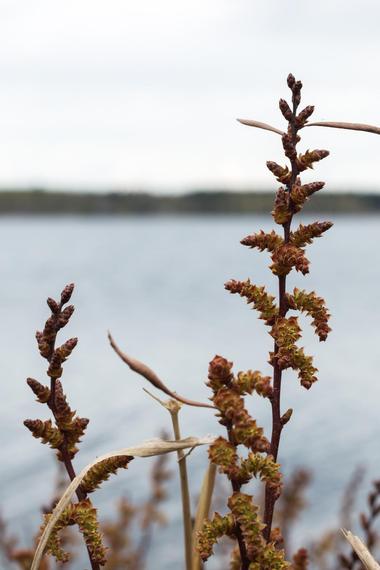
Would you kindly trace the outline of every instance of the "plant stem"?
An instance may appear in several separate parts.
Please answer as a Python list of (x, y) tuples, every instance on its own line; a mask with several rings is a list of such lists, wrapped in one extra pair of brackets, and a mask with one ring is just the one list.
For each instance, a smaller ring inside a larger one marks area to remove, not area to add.
[[(186, 460), (185, 454), (181, 449), (177, 452), (181, 489), (182, 505), (184, 532), (185, 560), (186, 560), (186, 570), (192, 570), (192, 526), (190, 500)], [(178, 416), (181, 405), (175, 400), (170, 400), (167, 405), (167, 408), (171, 414), (174, 436), (176, 441), (181, 439), (179, 420)]]
[[(76, 475), (74, 467), (68, 453), (66, 440), (65, 438), (60, 450), (65, 468), (71, 481), (76, 477)], [(93, 560), (92, 555), (87, 545), (86, 546), (92, 570), (100, 570), (100, 566), (97, 562)], [(87, 498), (87, 494), (83, 491), (81, 487), (79, 486), (76, 491), (77, 496), (79, 501), (83, 501)], [(48, 400), (48, 405), (52, 412), (55, 418), (56, 410), (55, 401), (55, 397), (51, 398), (49, 402)], [(55, 396), (55, 383), (55, 379), (51, 379), (51, 394)]]
[(217, 467), (214, 463), (210, 462), (207, 468), (203, 481), (196, 514), (193, 532), (193, 553), (192, 570), (201, 570), (202, 565), (199, 553), (195, 546), (197, 536), (197, 532), (201, 530), (204, 521), (209, 515), (215, 481), (216, 471)]
[[(277, 461), (279, 447), (283, 425), (281, 418), (281, 393), (282, 371), (275, 358), (274, 362), (273, 385), (273, 395), (271, 399), (272, 413), (272, 431), (270, 449), (270, 453), (273, 457), (274, 461)], [(270, 538), (276, 499), (273, 489), (271, 489), (267, 483), (265, 490), (265, 504), (264, 519), (265, 527), (263, 533), (264, 538), (269, 542)], [(278, 277), (279, 283), (279, 318), (285, 317), (288, 310), (286, 299), (286, 275), (281, 275)], [(296, 148), (297, 140), (296, 115), (298, 104), (293, 101), (293, 106), (292, 117), (289, 123), (292, 139), (292, 143)], [(291, 159), (291, 178), (287, 186), (289, 194), (299, 174), (297, 164), (295, 159)], [(284, 243), (287, 244), (290, 240), (291, 216), (288, 222), (283, 224), (284, 236)], [(278, 346), (276, 342), (274, 344), (274, 357), (278, 352)]]
[[(60, 451), (65, 468), (71, 481), (77, 476), (71, 459), (68, 452), (66, 437), (64, 436), (64, 440), (62, 445), (59, 450)], [(50, 398), (47, 403), (56, 420), (56, 400), (55, 396), (56, 392), (56, 379), (51, 377), (50, 388)], [(86, 546), (92, 570), (100, 570), (100, 566), (97, 562), (93, 560), (92, 555), (87, 545)], [(77, 496), (79, 501), (83, 501), (87, 498), (87, 494), (83, 491), (81, 487), (79, 486), (76, 491)], [(47, 359), (50, 364), (50, 362), (54, 352), (56, 339), (55, 337), (51, 344), (50, 350), (50, 354)], [(60, 309), (62, 309), (62, 302), (60, 305)]]

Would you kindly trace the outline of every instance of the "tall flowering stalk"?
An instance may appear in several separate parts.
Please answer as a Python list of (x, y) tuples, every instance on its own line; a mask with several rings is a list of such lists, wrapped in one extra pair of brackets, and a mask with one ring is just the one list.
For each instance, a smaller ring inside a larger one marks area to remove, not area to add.
[[(320, 181), (302, 185), (299, 175), (315, 163), (328, 156), (329, 152), (325, 150), (308, 150), (303, 154), (298, 154), (297, 145), (300, 140), (299, 132), (305, 125), (314, 110), (314, 106), (307, 106), (301, 112), (297, 112), (300, 104), (302, 83), (289, 74), (287, 82), (292, 94), (292, 107), (282, 98), (279, 103), (280, 109), (288, 124), (287, 132), (282, 135), (282, 141), (284, 152), (290, 163), (290, 167), (283, 167), (274, 162), (268, 162), (267, 166), (279, 182), (283, 184), (277, 191), (273, 216), (275, 222), (283, 227), (283, 236), (274, 233), (267, 235), (261, 233), (249, 236), (242, 240), (243, 245), (270, 251), (272, 259), (271, 271), (278, 277), (278, 306), (270, 332), (274, 340), (274, 349), (270, 356), (270, 362), (273, 367), (273, 395), (270, 401), (272, 408), (272, 429), (270, 453), (275, 461), (277, 458), (282, 430), (288, 417), (282, 417), (281, 404), (282, 373), (284, 369), (291, 368), (297, 371), (302, 386), (309, 389), (317, 379), (312, 357), (305, 355), (303, 350), (295, 344), (302, 334), (296, 316), (286, 316), (290, 310), (307, 313), (313, 319), (312, 323), (320, 341), (325, 341), (330, 330), (328, 323), (329, 315), (323, 300), (313, 292), (309, 293), (295, 288), (292, 294), (286, 292), (286, 277), (293, 268), (305, 275), (309, 272), (309, 263), (305, 255), (305, 247), (331, 227), (332, 222), (315, 222), (305, 226), (301, 224), (295, 231), (291, 231), (293, 215), (300, 211), (310, 196), (323, 188), (324, 183)], [(270, 534), (276, 497), (267, 483), (265, 492), (264, 535), (268, 541)], [(225, 286), (232, 291), (230, 283)]]
[[(34, 437), (56, 450), (57, 459), (62, 462), (71, 481), (75, 479), (76, 475), (73, 460), (79, 450), (78, 445), (90, 420), (78, 416), (71, 408), (63, 389), (62, 379), (64, 363), (77, 345), (78, 338), (71, 338), (57, 348), (56, 343), (58, 332), (67, 325), (74, 311), (74, 305), (67, 305), (71, 298), (75, 284), (69, 284), (62, 291), (59, 303), (50, 297), (46, 300), (51, 313), (42, 331), (37, 331), (36, 338), (40, 354), (47, 362), (47, 375), (50, 380), (49, 387), (32, 378), (27, 379), (28, 384), (40, 403), (46, 405), (52, 416), (51, 420), (29, 419), (23, 421)], [(109, 459), (94, 467), (85, 477), (76, 491), (78, 502), (70, 504), (62, 514), (51, 534), (47, 545), (46, 552), (55, 556), (58, 561), (65, 562), (70, 556), (63, 550), (59, 535), (60, 531), (68, 526), (77, 524), (85, 542), (92, 570), (99, 570), (106, 562), (105, 552), (97, 518), (97, 513), (88, 496), (113, 474), (120, 468), (127, 468), (128, 464), (133, 458), (128, 456)], [(47, 514), (44, 519), (46, 525), (51, 515)]]
[[(281, 411), (281, 395), (283, 371), (290, 368), (296, 371), (302, 387), (309, 389), (317, 379), (312, 357), (305, 354), (303, 349), (296, 344), (302, 334), (298, 320), (290, 311), (303, 312), (312, 318), (312, 324), (320, 341), (325, 341), (330, 330), (328, 324), (329, 314), (322, 299), (314, 293), (298, 289), (288, 292), (286, 287), (287, 275), (294, 269), (304, 275), (309, 272), (309, 264), (304, 248), (332, 226), (332, 222), (316, 222), (291, 229), (293, 217), (300, 210), (311, 195), (323, 188), (324, 182), (301, 183), (300, 174), (329, 155), (327, 150), (315, 150), (298, 153), (297, 146), (300, 140), (299, 131), (305, 126), (315, 107), (308, 106), (299, 112), (302, 84), (289, 74), (287, 82), (292, 94), (291, 106), (282, 98), (279, 103), (281, 112), (288, 124), (286, 133), (262, 123), (242, 121), (249, 125), (273, 131), (281, 135), (284, 152), (290, 163), (284, 167), (271, 161), (266, 165), (281, 185), (276, 194), (273, 212), (274, 221), (282, 227), (282, 235), (274, 231), (267, 233), (263, 231), (247, 236), (241, 242), (244, 246), (270, 252), (272, 262), (270, 268), (278, 280), (278, 299), (266, 293), (265, 287), (253, 284), (249, 279), (245, 281), (230, 280), (225, 286), (227, 290), (242, 297), (259, 312), (259, 318), (265, 322), (274, 341), (274, 347), (268, 358), (273, 370), (273, 378), (262, 376), (259, 371), (232, 374), (232, 364), (219, 355), (210, 363), (208, 385), (213, 391), (212, 400), (218, 412), (219, 422), (226, 427), (227, 438), (220, 437), (210, 446), (209, 457), (230, 480), (233, 492), (228, 501), (230, 513), (222, 517), (216, 513), (212, 521), (207, 521), (199, 535), (198, 547), (204, 561), (211, 555), (214, 543), (224, 534), (236, 539), (237, 547), (233, 554), (231, 568), (238, 570), (270, 570), (289, 568), (302, 570), (308, 566), (307, 553), (302, 549), (295, 556), (291, 565), (285, 561), (280, 529), (271, 530), (275, 504), (281, 492), (281, 476), (277, 460), (282, 430), (291, 417), (292, 410)], [(269, 440), (261, 429), (245, 408), (245, 396), (254, 393), (265, 398), (270, 402), (272, 413), (272, 432)], [(265, 484), (265, 505), (262, 519), (252, 497), (240, 489), (255, 476)], [(247, 456), (238, 456), (239, 445), (248, 449)]]

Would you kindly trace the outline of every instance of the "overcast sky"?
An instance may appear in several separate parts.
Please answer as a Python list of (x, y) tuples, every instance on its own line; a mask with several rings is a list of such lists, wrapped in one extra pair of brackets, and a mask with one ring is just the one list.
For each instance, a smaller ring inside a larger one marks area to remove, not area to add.
[[(267, 159), (282, 161), (280, 136), (237, 124), (235, 117), (254, 118), (282, 127), (283, 120), (278, 109), (278, 97), (287, 97), (286, 76), (290, 71), (304, 82), (303, 104), (316, 104), (315, 120), (341, 120), (366, 122), (380, 125), (380, 103), (379, 42), (380, 2), (376, 0), (190, 0), (0, 0), (0, 185), (86, 188), (146, 189), (171, 192), (199, 188), (256, 188), (277, 185), (265, 165)], [(304, 130), (303, 148), (328, 148), (332, 153), (307, 179), (325, 179), (333, 189), (380, 189), (380, 136), (318, 128)]]

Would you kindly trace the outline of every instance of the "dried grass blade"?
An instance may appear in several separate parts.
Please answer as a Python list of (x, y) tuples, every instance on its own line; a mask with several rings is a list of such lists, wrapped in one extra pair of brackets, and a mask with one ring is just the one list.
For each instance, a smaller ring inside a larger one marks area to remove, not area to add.
[(369, 570), (380, 570), (380, 565), (377, 563), (359, 537), (355, 536), (349, 531), (342, 529), (342, 532), (344, 536), (358, 556), (366, 569)]
[(94, 461), (83, 468), (81, 472), (77, 475), (66, 489), (64, 493), (54, 509), (52, 515), (41, 536), (38, 543), (32, 564), (31, 570), (38, 570), (48, 539), (53, 528), (62, 513), (71, 500), (76, 490), (85, 476), (92, 467), (101, 462), (107, 459), (120, 456), (147, 457), (153, 456), (212, 443), (213, 437), (210, 436), (202, 438), (190, 437), (177, 441), (167, 441), (156, 439), (147, 441), (137, 446), (123, 449), (102, 455)]
[(277, 128), (265, 123), (253, 120), (243, 119), (238, 118), (237, 121), (244, 125), (245, 125), (266, 130), (277, 133), (278, 134), (282, 136), (285, 133)]
[[(192, 548), (192, 524), (189, 487), (188, 480), (186, 456), (182, 450), (178, 450), (177, 453), (181, 492), (184, 537), (185, 555), (186, 570), (192, 570), (192, 561), (193, 557)], [(179, 421), (179, 413), (181, 406), (177, 401), (171, 400), (168, 404), (167, 408), (170, 412), (173, 426), (173, 430), (176, 441), (180, 441), (181, 437)]]
[(202, 529), (203, 522), (209, 515), (214, 488), (217, 466), (211, 462), (209, 464), (203, 480), (196, 515), (193, 532), (193, 563), (192, 570), (201, 570), (201, 560), (198, 552), (196, 546), (197, 532)]
[(359, 123), (337, 122), (322, 121), (318, 122), (307, 123), (304, 127), (318, 126), (343, 129), (359, 131), (363, 131), (376, 134), (380, 134), (380, 127), (375, 126), (366, 124)]

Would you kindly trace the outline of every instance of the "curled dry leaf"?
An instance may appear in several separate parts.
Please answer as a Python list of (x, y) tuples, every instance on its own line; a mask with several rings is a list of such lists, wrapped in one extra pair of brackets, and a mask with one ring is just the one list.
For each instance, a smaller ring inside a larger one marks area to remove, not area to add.
[(108, 338), (111, 346), (119, 357), (128, 365), (130, 369), (144, 377), (147, 380), (156, 388), (160, 390), (172, 398), (184, 404), (196, 407), (215, 408), (211, 404), (190, 400), (169, 389), (153, 370), (145, 364), (138, 360), (128, 355), (120, 349), (114, 340), (110, 332), (108, 332)]
[(50, 518), (39, 540), (35, 553), (32, 565), (30, 570), (38, 570), (40, 565), (45, 548), (50, 535), (56, 523), (64, 510), (70, 502), (76, 490), (85, 476), (92, 467), (107, 459), (120, 456), (147, 457), (159, 455), (170, 452), (196, 447), (202, 445), (209, 444), (214, 441), (214, 437), (208, 436), (202, 438), (190, 437), (177, 441), (166, 441), (158, 439), (149, 440), (137, 446), (123, 449), (105, 454), (83, 468), (81, 472), (75, 477), (67, 488), (54, 509)]

